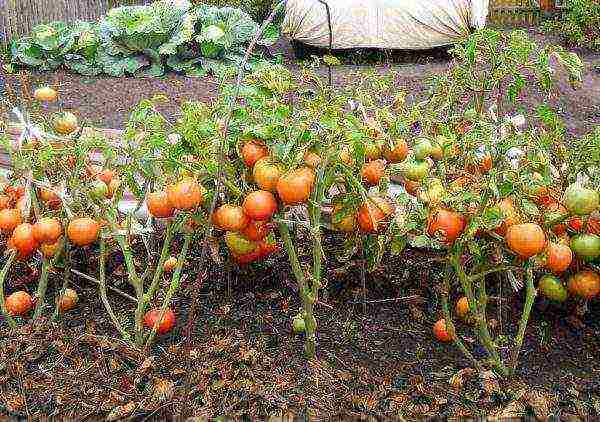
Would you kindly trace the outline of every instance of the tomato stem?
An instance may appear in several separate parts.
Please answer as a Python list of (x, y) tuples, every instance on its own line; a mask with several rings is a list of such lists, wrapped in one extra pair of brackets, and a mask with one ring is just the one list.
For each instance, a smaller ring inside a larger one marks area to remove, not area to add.
[(43, 256), (42, 263), (42, 269), (40, 277), (36, 294), (36, 305), (33, 316), (33, 320), (38, 319), (42, 314), (45, 303), (45, 295), (47, 288), (48, 281), (49, 271), (52, 266), (52, 262)]
[(179, 288), (182, 270), (193, 236), (192, 234), (186, 234), (182, 249), (178, 257), (177, 264), (172, 277), (170, 285), (160, 310), (160, 313), (151, 331), (147, 337), (144, 348), (144, 353), (146, 352), (152, 343), (157, 331), (158, 327), (163, 319), (165, 312), (170, 305), (175, 291)]
[(162, 248), (161, 253), (153, 278), (152, 282), (147, 292), (144, 296), (144, 306), (146, 306), (152, 299), (154, 295), (159, 284), (161, 278), (164, 271), (164, 263), (168, 258), (173, 237), (173, 225), (172, 221), (167, 221), (166, 224), (165, 237)]
[(7, 260), (2, 268), (0, 272), (0, 308), (4, 317), (8, 324), (12, 328), (16, 328), (17, 324), (13, 317), (10, 315), (6, 309), (5, 302), (4, 284), (5, 282), (6, 276), (12, 265), (17, 255), (17, 251), (12, 250), (9, 255)]
[(111, 306), (107, 296), (106, 273), (106, 257), (107, 253), (106, 246), (106, 242), (104, 238), (100, 238), (99, 274), (99, 289), (101, 300), (113, 324), (123, 338), (128, 341), (130, 338), (129, 332), (125, 331), (115, 314)]
[(510, 368), (512, 373), (515, 373), (518, 362), (518, 359), (524, 338), (525, 332), (537, 292), (534, 285), (533, 274), (533, 270), (529, 264), (526, 270), (526, 299), (519, 324), (519, 328), (515, 339), (515, 343), (511, 351), (511, 357)]
[(480, 362), (476, 360), (472, 353), (467, 349), (462, 340), (456, 331), (450, 311), (449, 304), (450, 281), (451, 265), (447, 264), (444, 274), (441, 294), (442, 304), (442, 308), (446, 324), (446, 331), (453, 334), (453, 340), (455, 344), (479, 372), (482, 373), (484, 369)]

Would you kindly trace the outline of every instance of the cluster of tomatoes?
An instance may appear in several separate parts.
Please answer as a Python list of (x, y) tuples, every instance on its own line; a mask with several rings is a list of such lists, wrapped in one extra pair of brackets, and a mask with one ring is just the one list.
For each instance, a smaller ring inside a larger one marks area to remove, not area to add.
[[(500, 201), (497, 206), (504, 218), (501, 224), (493, 232), (503, 237), (509, 250), (516, 256), (520, 263), (533, 257), (537, 270), (542, 273), (537, 285), (538, 292), (548, 300), (559, 303), (565, 302), (569, 296), (586, 300), (600, 296), (600, 275), (586, 265), (600, 259), (600, 215), (598, 211), (600, 204), (600, 197), (597, 191), (576, 183), (569, 186), (558, 201), (556, 192), (550, 193), (546, 188), (540, 187), (534, 192), (534, 200), (545, 210), (539, 222), (522, 222), (513, 200), (509, 197)], [(446, 236), (449, 241), (456, 238), (464, 226), (465, 219), (458, 213), (453, 217), (445, 220), (454, 222), (447, 227), (452, 229), (451, 236)], [(441, 319), (434, 326), (434, 334), (439, 341), (452, 341), (452, 335), (446, 331), (445, 319)], [(463, 297), (457, 304), (456, 313), (460, 318), (466, 315), (469, 308), (467, 299)]]
[(251, 173), (253, 181), (259, 189), (252, 191), (245, 195), (241, 205), (229, 204), (224, 204), (218, 207), (212, 216), (212, 221), (215, 227), (225, 232), (224, 237), (225, 242), (235, 262), (242, 265), (261, 260), (279, 250), (279, 246), (274, 242), (270, 234), (274, 225), (272, 220), (279, 207), (277, 196), (283, 205), (293, 205), (304, 204), (309, 200), (315, 180), (314, 168), (319, 165), (320, 159), (316, 154), (312, 154), (313, 161), (308, 165), (284, 173), (281, 168), (270, 156), (269, 150), (263, 142), (254, 139), (244, 142), (240, 152), (241, 158)]

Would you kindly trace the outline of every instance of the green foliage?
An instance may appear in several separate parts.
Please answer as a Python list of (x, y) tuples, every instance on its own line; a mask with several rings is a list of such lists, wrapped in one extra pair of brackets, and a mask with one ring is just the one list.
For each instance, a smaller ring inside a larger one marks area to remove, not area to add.
[(224, 7), (226, 6), (239, 8), (251, 15), (254, 20), (260, 22), (268, 16), (272, 9), (275, 3), (273, 0), (193, 0), (192, 3), (197, 4), (202, 4), (211, 5), (219, 7)]
[[(61, 22), (56, 22), (36, 26), (30, 35), (12, 42), (11, 51), (13, 63), (45, 70), (54, 70), (63, 65), (74, 72), (86, 75), (96, 75), (103, 73), (118, 77), (126, 74), (160, 76), (168, 69), (193, 75), (202, 75), (208, 72), (225, 75), (241, 62), (245, 50), (258, 31), (259, 26), (248, 14), (239, 9), (228, 7), (220, 8), (201, 4), (193, 7), (186, 1), (175, 7), (171, 1), (161, 0), (145, 6), (123, 6), (111, 9), (99, 23), (77, 22), (71, 25)], [(279, 37), (279, 31), (271, 28), (265, 32), (252, 59), (251, 66), (264, 57), (259, 47), (273, 44)]]
[(568, 0), (566, 11), (562, 17), (556, 20), (545, 23), (544, 27), (548, 32), (560, 34), (568, 45), (589, 48), (596, 51), (600, 51), (600, 3), (596, 0)]

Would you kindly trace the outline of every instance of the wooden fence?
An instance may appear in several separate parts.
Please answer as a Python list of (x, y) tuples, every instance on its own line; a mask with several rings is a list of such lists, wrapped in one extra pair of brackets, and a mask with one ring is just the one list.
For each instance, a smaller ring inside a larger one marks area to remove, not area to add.
[[(138, 4), (150, 2), (146, 0), (0, 0), (0, 44), (6, 44), (11, 38), (29, 33), (31, 28), (37, 24), (56, 20), (73, 21), (78, 19), (89, 20), (96, 20), (103, 15), (112, 7), (125, 4)], [(490, 0), (490, 7), (489, 20), (492, 25), (533, 25), (538, 23), (543, 14), (543, 9), (550, 9), (556, 4), (561, 4), (565, 0)]]

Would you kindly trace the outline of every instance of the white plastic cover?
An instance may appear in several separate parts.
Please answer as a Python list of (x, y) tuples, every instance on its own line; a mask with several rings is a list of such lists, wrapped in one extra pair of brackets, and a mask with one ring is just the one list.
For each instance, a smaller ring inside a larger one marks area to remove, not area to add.
[(488, 12), (489, 0), (322, 0), (287, 0), (286, 13), (283, 25), (283, 32), (289, 38), (312, 46), (329, 48), (329, 29), (325, 2), (329, 5), (332, 28), (332, 45), (334, 49), (361, 48), (404, 49), (424, 49), (456, 43), (468, 36), (470, 28), (480, 28), (485, 25)]

